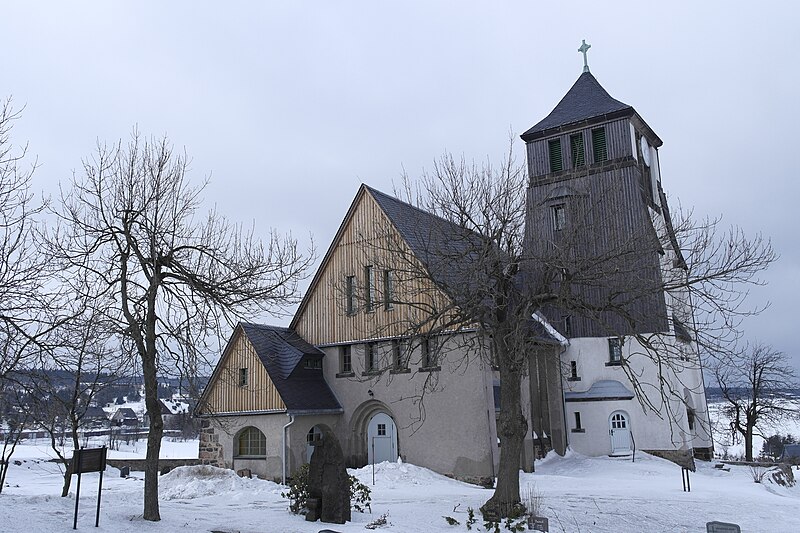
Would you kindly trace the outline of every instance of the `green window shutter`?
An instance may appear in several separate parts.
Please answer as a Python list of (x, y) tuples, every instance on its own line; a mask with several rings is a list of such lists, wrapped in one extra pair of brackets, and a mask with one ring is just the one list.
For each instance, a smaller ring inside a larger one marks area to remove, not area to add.
[(592, 130), (592, 140), (594, 160), (595, 163), (602, 162), (608, 160), (607, 146), (606, 141), (606, 133), (604, 128), (600, 128)]
[(563, 170), (562, 156), (561, 139), (553, 139), (548, 142), (550, 168), (550, 172), (557, 172)]
[(576, 168), (583, 166), (585, 163), (585, 154), (583, 133), (570, 135), (570, 140), (571, 152), (573, 167)]

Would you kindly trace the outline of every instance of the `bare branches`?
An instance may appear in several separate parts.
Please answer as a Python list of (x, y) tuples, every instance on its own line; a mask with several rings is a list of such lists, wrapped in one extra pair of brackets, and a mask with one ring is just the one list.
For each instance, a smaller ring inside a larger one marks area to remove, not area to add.
[(204, 184), (194, 185), (187, 179), (188, 157), (175, 152), (166, 138), (147, 140), (134, 131), (129, 144), (99, 145), (95, 155), (84, 162), (82, 175), (73, 177), (70, 191), (62, 192), (60, 205), (52, 212), (60, 219), (59, 228), (48, 236), (49, 248), (64, 273), (62, 279), (72, 294), (102, 303), (94, 308), (104, 322), (110, 324), (122, 348), (137, 353), (145, 380), (145, 400), (150, 418), (145, 485), (145, 519), (158, 521), (157, 478), (158, 453), (163, 426), (157, 395), (157, 377), (176, 369), (182, 376), (195, 375), (200, 367), (207, 367), (208, 342), (224, 338), (222, 330), (238, 319), (264, 312), (280, 313), (297, 300), (297, 284), (305, 275), (313, 259), (313, 251), (303, 254), (292, 237), (272, 232), (266, 245), (255, 239), (252, 231), (231, 223), (216, 212), (200, 213)]
[(717, 358), (711, 368), (726, 404), (722, 411), (731, 419), (731, 432), (744, 438), (746, 460), (753, 461), (753, 435), (758, 434), (759, 425), (774, 423), (798, 414), (792, 404), (786, 401), (789, 390), (797, 386), (796, 376), (785, 353), (774, 351), (770, 345), (756, 344), (747, 348), (741, 353), (728, 354), (725, 358)]

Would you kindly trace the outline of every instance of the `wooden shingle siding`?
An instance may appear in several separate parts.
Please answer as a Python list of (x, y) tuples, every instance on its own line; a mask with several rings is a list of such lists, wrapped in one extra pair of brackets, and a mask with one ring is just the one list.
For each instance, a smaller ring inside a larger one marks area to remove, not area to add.
[[(278, 411), (287, 409), (262, 363), (258, 358), (252, 345), (245, 335), (238, 328), (236, 337), (231, 343), (223, 357), (217, 377), (212, 384), (212, 388), (207, 394), (206, 407), (202, 410), (212, 414), (219, 413), (252, 412), (257, 411)], [(248, 382), (246, 386), (239, 386), (239, 372), (240, 368), (248, 368)]]
[[(298, 315), (293, 322), (293, 327), (301, 337), (313, 344), (330, 344), (355, 342), (366, 339), (391, 337), (405, 334), (409, 324), (417, 321), (412, 307), (402, 302), (425, 302), (426, 306), (440, 308), (445, 305), (446, 297), (434, 288), (429, 279), (422, 279), (419, 275), (421, 268), (412, 265), (413, 255), (372, 196), (364, 191), (342, 229), (338, 242), (334, 242), (329, 256), (323, 265)], [(371, 311), (365, 310), (365, 268), (372, 265), (376, 279), (382, 279), (384, 270), (391, 270), (393, 277), (392, 287), (395, 304), (388, 310), (384, 304), (384, 284), (375, 282), (376, 300)], [(355, 310), (348, 315), (346, 307), (346, 281), (348, 276), (355, 277)]]

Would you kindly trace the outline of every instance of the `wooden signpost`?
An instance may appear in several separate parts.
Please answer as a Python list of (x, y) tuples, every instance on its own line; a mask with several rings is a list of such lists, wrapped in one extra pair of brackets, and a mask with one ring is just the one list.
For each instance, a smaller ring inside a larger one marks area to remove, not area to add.
[(81, 480), (81, 473), (100, 472), (98, 491), (96, 518), (95, 527), (99, 527), (100, 504), (103, 476), (104, 471), (106, 467), (107, 449), (104, 445), (102, 448), (88, 449), (82, 448), (78, 450), (74, 451), (70, 466), (71, 475), (76, 473), (78, 477), (76, 491), (74, 520), (73, 523), (73, 529), (77, 529), (77, 522)]

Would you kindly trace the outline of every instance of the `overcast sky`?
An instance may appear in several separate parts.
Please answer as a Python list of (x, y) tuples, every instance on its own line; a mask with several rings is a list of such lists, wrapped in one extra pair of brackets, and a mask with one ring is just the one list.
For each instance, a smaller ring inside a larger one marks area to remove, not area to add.
[[(166, 135), (191, 155), (193, 179), (212, 178), (206, 198), (231, 219), (255, 224), (262, 235), (271, 227), (314, 238), (322, 255), (362, 181), (389, 193), (405, 168), (412, 177), (446, 151), (472, 159), (498, 158), (506, 147), (509, 132), (518, 135), (547, 115), (582, 72), (581, 38), (590, 43), (589, 62), (592, 73), (612, 96), (634, 107), (664, 141), (660, 154), (663, 184), (673, 204), (694, 209), (696, 216), (723, 215), (726, 222), (770, 237), (781, 258), (765, 276), (768, 287), (752, 291), (752, 304), (771, 302), (771, 308), (747, 324), (748, 336), (791, 354), (800, 367), (797, 303), (800, 299), (798, 145), (798, 8), (796, 2), (549, 2), (273, 2), (5, 2), (0, 17), (0, 97), (11, 95), (25, 113), (14, 129), (14, 142), (27, 143), (40, 164), (35, 176), (36, 189), (51, 193), (91, 154), (97, 141), (127, 139), (134, 124), (146, 134)], [(518, 157), (523, 158), (522, 142), (517, 139)]]

